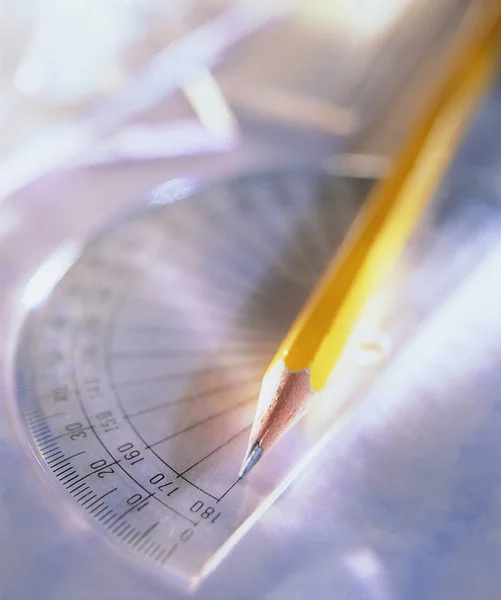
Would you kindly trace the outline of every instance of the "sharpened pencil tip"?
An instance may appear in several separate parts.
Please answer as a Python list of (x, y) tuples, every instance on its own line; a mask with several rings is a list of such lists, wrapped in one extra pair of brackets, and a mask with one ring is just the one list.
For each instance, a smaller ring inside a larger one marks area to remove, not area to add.
[(261, 457), (263, 453), (263, 449), (259, 443), (260, 442), (255, 442), (249, 451), (243, 462), (242, 466), (239, 473), (240, 478), (244, 477), (255, 465)]

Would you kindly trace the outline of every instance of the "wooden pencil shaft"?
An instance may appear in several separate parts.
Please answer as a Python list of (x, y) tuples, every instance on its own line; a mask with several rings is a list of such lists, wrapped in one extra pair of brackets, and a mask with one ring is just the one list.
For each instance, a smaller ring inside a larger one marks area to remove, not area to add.
[(312, 388), (316, 392), (323, 387), (369, 297), (374, 293), (390, 271), (431, 200), (442, 178), (467, 122), (495, 68), (499, 46), (500, 28), (499, 15), (484, 29), (467, 52), (459, 58), (451, 76), (442, 87), (405, 147), (392, 173), (378, 188), (357, 219), (348, 237), (293, 325), (271, 364), (270, 369), (281, 359), (292, 373), (309, 368)]

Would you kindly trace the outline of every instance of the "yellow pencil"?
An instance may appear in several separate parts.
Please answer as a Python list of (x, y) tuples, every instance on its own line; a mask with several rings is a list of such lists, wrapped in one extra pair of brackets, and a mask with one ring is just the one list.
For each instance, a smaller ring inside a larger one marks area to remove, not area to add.
[(375, 191), (358, 217), (351, 231), (291, 328), (264, 376), (256, 413), (240, 475), (245, 475), (257, 462), (307, 411), (316, 393), (323, 388), (338, 359), (349, 336), (367, 301), (388, 274), (431, 199), (456, 149), (463, 131), (475, 106), (492, 79), (501, 45), (501, 10), (497, 8), (479, 29), (469, 48), (454, 63), (450, 75), (443, 83), (403, 149), (391, 174)]

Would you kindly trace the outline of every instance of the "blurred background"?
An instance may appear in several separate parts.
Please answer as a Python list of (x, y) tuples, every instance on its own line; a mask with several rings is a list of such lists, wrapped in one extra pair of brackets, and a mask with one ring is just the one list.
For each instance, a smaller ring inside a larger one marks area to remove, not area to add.
[(0, 0), (0, 123), (0, 195), (6, 195), (42, 173), (68, 161), (101, 161), (163, 157), (226, 151), (238, 144), (242, 135), (260, 128), (272, 136), (314, 136), (331, 148), (337, 169), (347, 168), (338, 153), (350, 155), (349, 169), (381, 172), (401, 140), (407, 126), (427, 96), (457, 45), (462, 43), (482, 13), (494, 0), (277, 0)]
[[(50, 244), (60, 243), (62, 224), (71, 223), (71, 232), (91, 230), (94, 221), (81, 213), (114, 213), (122, 199), (156, 183), (202, 169), (200, 157), (217, 157), (223, 162), (236, 153), (260, 155), (263, 163), (290, 145), (312, 162), (325, 159), (334, 173), (369, 179), (382, 177), (408, 130), (458, 49), (496, 0), (0, 0), (0, 201), (11, 195), (13, 201), (1, 203), (0, 232), (6, 249), (0, 275), (15, 280), (22, 266), (49, 254)], [(56, 518), (28, 488), (32, 484), (18, 475), (15, 453), (3, 440), (11, 438), (10, 421), (0, 419), (0, 445), (7, 449), (2, 480), (16, 482), (5, 506), (11, 527), (6, 539), (5, 579), (12, 588), (22, 580), (29, 598), (42, 581), (64, 591), (58, 597), (68, 599), (80, 583), (83, 589), (115, 591), (119, 570), (94, 558), (88, 547), (72, 549)], [(294, 548), (302, 546), (300, 529), (281, 546), (273, 544), (291, 523), (284, 518), (282, 529), (268, 534), (265, 521), (259, 534), (266, 531), (267, 553), (247, 575), (247, 582), (264, 587), (260, 568), (277, 548), (289, 550), (295, 578), (287, 580), (288, 589), (300, 594), (303, 574)], [(325, 572), (337, 577), (331, 557), (338, 551), (325, 524), (339, 517), (336, 505), (325, 501), (330, 510), (317, 526), (316, 537), (324, 542), (309, 557), (312, 567), (306, 582), (321, 581)], [(416, 482), (411, 451), (399, 467), (426, 516), (427, 472), (418, 464)], [(85, 177), (71, 177), (72, 167), (119, 163), (126, 168), (85, 185)], [(393, 530), (394, 499), (388, 505), (390, 564), (398, 553), (404, 566), (416, 562), (412, 538), (409, 552), (401, 552)], [(373, 572), (372, 554), (357, 553), (348, 556), (348, 567), (361, 581), (369, 580)], [(41, 193), (36, 189), (16, 195), (15, 191), (52, 171), (69, 166), (70, 176), (64, 182), (47, 177)], [(348, 535), (362, 541), (359, 506), (347, 495)], [(438, 452), (432, 443), (424, 454), (432, 465), (442, 453), (450, 418), (443, 415), (444, 427), (435, 429)], [(426, 549), (429, 531), (411, 511), (410, 530)], [(374, 524), (373, 514), (367, 511), (365, 525), (370, 538), (380, 525), (381, 539), (386, 540), (385, 522)], [(139, 176), (128, 164), (159, 160), (154, 171)], [(23, 243), (9, 243), (8, 234), (29, 214), (29, 223), (16, 239)], [(305, 516), (311, 497), (296, 493), (297, 515)], [(481, 552), (473, 565), (469, 555), (456, 564), (484, 572)], [(33, 540), (41, 546), (32, 554), (38, 568), (26, 569), (25, 558)], [(385, 489), (392, 476), (383, 477), (365, 490), (368, 506), (379, 481)], [(235, 551), (228, 570), (243, 562), (247, 547)], [(329, 489), (322, 473), (318, 489), (324, 493), (338, 485), (334, 475)], [(396, 456), (405, 442), (388, 446), (388, 456)], [(418, 556), (415, 581), (425, 579)], [(205, 175), (219, 161), (204, 161)], [(216, 579), (213, 598), (221, 598), (221, 588)], [(14, 527), (22, 522), (26, 537), (25, 541)], [(70, 215), (73, 200), (84, 210)], [(325, 547), (330, 549), (322, 564), (316, 564)], [(416, 583), (416, 597), (428, 597)], [(125, 591), (134, 575), (120, 584)], [(149, 597), (164, 597), (164, 588)], [(279, 575), (268, 586), (278, 585)], [(453, 191), (462, 189), (463, 179)]]

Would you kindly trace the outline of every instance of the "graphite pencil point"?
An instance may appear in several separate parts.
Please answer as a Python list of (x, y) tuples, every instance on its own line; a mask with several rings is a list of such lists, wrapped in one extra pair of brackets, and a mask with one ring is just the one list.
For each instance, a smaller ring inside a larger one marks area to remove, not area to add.
[(263, 449), (257, 441), (252, 447), (244, 460), (241, 468), (239, 473), (239, 477), (244, 477), (254, 466), (258, 462), (261, 457), (263, 453)]

